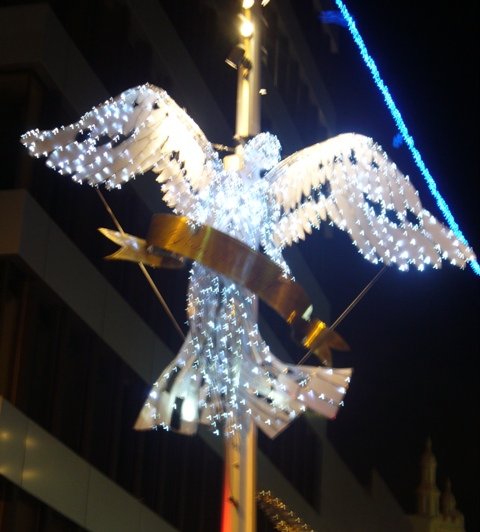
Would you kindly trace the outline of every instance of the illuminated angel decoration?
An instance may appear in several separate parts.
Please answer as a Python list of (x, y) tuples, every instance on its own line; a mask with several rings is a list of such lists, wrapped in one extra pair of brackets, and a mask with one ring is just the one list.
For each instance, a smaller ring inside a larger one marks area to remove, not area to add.
[[(259, 248), (289, 276), (289, 269), (282, 257), (282, 249), (303, 238), (323, 222), (328, 222), (349, 233), (354, 243), (367, 260), (395, 265), (403, 271), (413, 266), (421, 270), (427, 265), (439, 268), (444, 258), (461, 267), (474, 258), (473, 252), (422, 207), (416, 189), (372, 139), (356, 134), (344, 134), (299, 151), (280, 162), (280, 145), (276, 137), (263, 132), (244, 144), (242, 151), (243, 166), (235, 171), (226, 169), (217, 152), (194, 121), (163, 90), (151, 85), (143, 85), (126, 91), (85, 114), (77, 123), (51, 131), (31, 131), (21, 138), (33, 156), (47, 156), (47, 165), (79, 182), (118, 188), (138, 174), (151, 170), (157, 174), (164, 200), (175, 213), (186, 216), (195, 224), (206, 224), (239, 240), (254, 250)], [(200, 422), (227, 433), (240, 428), (245, 416), (251, 415), (258, 426), (270, 436), (274, 436), (299, 414), (309, 408), (328, 417), (335, 415), (348, 385), (351, 370), (286, 364), (276, 358), (260, 335), (257, 324), (257, 299), (251, 291), (195, 261), (191, 267), (187, 303), (189, 332), (177, 356), (161, 374), (151, 391), (137, 421), (137, 428), (160, 426), (194, 434)]]

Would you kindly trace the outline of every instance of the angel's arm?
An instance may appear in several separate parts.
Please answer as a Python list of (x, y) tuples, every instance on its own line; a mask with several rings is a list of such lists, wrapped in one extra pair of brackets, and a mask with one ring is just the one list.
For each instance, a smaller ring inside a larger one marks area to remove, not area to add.
[(49, 131), (33, 130), (22, 136), (22, 142), (35, 157), (46, 156), (48, 165), (62, 174), (70, 175), (77, 182), (87, 182), (95, 187), (104, 182), (107, 188), (118, 188), (138, 174), (151, 170), (158, 174), (157, 180), (162, 183), (162, 189), (166, 203), (178, 212), (188, 215), (195, 210), (200, 199), (200, 193), (209, 186), (213, 176), (221, 165), (216, 152), (196, 123), (162, 90), (149, 83), (126, 91), (94, 108), (74, 124)]
[(400, 269), (407, 270), (411, 264), (422, 270), (427, 263), (439, 268), (442, 260), (448, 258), (452, 263), (462, 267), (474, 257), (472, 250), (459, 242), (453, 233), (436, 220), (434, 216), (422, 207), (417, 192), (407, 177), (403, 175), (382, 149), (369, 138), (355, 134), (344, 134), (297, 152), (284, 160), (269, 172), (265, 178), (270, 184), (268, 192), (281, 211), (273, 233), (273, 241), (281, 249), (303, 238), (322, 222), (327, 220), (349, 234), (352, 240), (364, 257), (373, 262), (383, 261), (387, 264), (396, 264)]

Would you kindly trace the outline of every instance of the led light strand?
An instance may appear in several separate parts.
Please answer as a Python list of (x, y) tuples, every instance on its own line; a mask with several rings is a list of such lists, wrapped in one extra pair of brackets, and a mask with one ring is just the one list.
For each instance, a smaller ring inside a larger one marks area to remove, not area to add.
[(276, 530), (280, 532), (313, 532), (313, 529), (300, 517), (295, 514), (286, 504), (283, 500), (273, 495), (270, 490), (262, 490), (257, 493), (257, 500), (260, 507), (270, 519)]
[[(413, 138), (409, 133), (405, 123), (390, 93), (388, 88), (381, 77), (375, 62), (369, 53), (352, 17), (344, 4), (341, 0), (334, 0), (344, 18), (355, 42), (359, 48), (362, 57), (366, 65), (370, 71), (377, 86), (381, 92), (397, 127), (410, 151), (416, 164), (426, 181), (429, 189), (449, 226), (460, 241), (469, 246), (468, 242), (456, 222), (447, 204), (441, 195), (434, 180), (424, 162), (419, 151), (415, 146)], [(480, 276), (480, 266), (475, 259), (470, 261), (470, 265), (473, 271)]]
[(347, 23), (345, 19), (340, 12), (331, 10), (321, 12), (320, 18), (323, 23), (330, 24), (335, 24), (347, 28)]

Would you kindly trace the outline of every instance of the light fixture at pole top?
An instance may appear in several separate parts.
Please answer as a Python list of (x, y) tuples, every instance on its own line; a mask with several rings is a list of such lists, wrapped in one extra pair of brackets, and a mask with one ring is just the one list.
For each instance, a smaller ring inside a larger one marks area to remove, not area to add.
[(254, 26), (253, 22), (244, 16), (240, 14), (241, 21), (239, 30), (242, 37), (246, 38), (250, 38), (253, 35), (254, 31)]
[[(242, 6), (244, 9), (248, 9), (252, 8), (255, 3), (255, 0), (243, 0), (242, 5)], [(268, 4), (270, 0), (262, 0), (261, 3), (262, 8)]]

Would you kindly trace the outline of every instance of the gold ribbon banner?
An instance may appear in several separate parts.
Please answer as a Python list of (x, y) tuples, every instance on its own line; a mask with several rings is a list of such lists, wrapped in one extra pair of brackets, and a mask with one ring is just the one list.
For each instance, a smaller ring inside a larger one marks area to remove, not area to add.
[(337, 333), (329, 329), (324, 322), (316, 318), (310, 319), (312, 305), (306, 293), (300, 285), (285, 277), (282, 269), (264, 255), (253, 250), (238, 240), (209, 226), (194, 224), (187, 218), (170, 214), (157, 214), (153, 216), (146, 240), (128, 234), (102, 228), (98, 230), (109, 239), (121, 247), (106, 259), (127, 260), (155, 267), (180, 268), (185, 264), (185, 258), (195, 261), (229, 278), (258, 296), (281, 316), (292, 328), (294, 339), (317, 356), (324, 364), (331, 365), (331, 349), (347, 350), (348, 346)]

